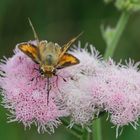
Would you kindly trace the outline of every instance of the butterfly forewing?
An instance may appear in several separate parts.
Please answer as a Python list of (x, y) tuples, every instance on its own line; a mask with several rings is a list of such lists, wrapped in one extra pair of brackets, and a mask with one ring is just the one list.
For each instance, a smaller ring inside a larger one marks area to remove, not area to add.
[(34, 62), (39, 63), (40, 61), (38, 57), (38, 50), (36, 46), (32, 44), (28, 43), (20, 43), (22, 44), (18, 44), (18, 48), (24, 53), (30, 57)]

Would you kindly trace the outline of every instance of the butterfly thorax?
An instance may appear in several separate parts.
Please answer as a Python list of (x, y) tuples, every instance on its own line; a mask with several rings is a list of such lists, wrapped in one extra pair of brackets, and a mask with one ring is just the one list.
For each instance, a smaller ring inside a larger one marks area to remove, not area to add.
[(41, 62), (40, 63), (40, 67), (44, 74), (44, 76), (50, 77), (54, 76), (56, 69), (55, 71), (55, 66), (57, 65), (59, 58), (59, 56), (61, 52), (61, 47), (57, 44), (52, 42), (42, 41), (41, 41), (39, 45), (40, 58)]
[(41, 62), (43, 65), (55, 66), (58, 62), (58, 59), (61, 52), (61, 47), (57, 44), (52, 42), (42, 41), (41, 41), (39, 45), (39, 49), (40, 55), (39, 53)]

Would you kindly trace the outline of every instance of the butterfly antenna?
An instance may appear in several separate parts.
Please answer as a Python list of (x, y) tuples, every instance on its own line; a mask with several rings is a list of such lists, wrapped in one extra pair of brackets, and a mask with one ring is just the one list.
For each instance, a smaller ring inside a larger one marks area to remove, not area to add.
[(28, 18), (29, 23), (32, 29), (35, 39), (37, 42), (38, 43), (39, 43), (39, 39), (36, 32), (34, 27), (32, 23), (30, 18)]
[(85, 32), (81, 32), (81, 33), (77, 35), (77, 36), (73, 38), (66, 44), (65, 43), (66, 48), (69, 48), (81, 35)]
[(72, 38), (69, 42), (64, 45), (63, 45), (62, 49), (62, 53), (60, 54), (59, 59), (60, 59), (69, 48), (81, 35), (85, 32), (81, 32), (81, 33), (76, 36), (77, 37)]

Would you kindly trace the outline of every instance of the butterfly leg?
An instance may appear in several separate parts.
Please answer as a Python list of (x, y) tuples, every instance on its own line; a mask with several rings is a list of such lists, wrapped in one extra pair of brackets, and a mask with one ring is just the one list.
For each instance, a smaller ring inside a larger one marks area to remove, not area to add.
[(47, 78), (47, 106), (49, 103), (49, 97), (51, 88), (52, 88), (50, 84), (50, 78)]
[(55, 74), (56, 78), (56, 86), (59, 92), (61, 93), (61, 90), (59, 88), (59, 83), (58, 82), (59, 78), (57, 74)]

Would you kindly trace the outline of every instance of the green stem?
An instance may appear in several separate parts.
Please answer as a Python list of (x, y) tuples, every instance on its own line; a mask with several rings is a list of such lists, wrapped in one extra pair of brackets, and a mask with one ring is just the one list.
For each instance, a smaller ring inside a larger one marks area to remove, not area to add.
[[(105, 60), (106, 59), (109, 57), (113, 57), (115, 50), (117, 45), (124, 30), (130, 16), (130, 13), (125, 11), (122, 12), (124, 13), (122, 13), (118, 22), (115, 29), (114, 28), (113, 34), (110, 41), (109, 42), (108, 44), (107, 42), (107, 46), (104, 56)], [(101, 124), (101, 120), (100, 118), (96, 120), (95, 120), (93, 124), (93, 140), (102, 140), (102, 135)]]
[[(66, 128), (68, 132), (72, 133), (74, 135), (79, 138), (81, 138), (81, 134), (82, 136), (83, 134), (82, 128), (76, 125), (75, 125), (70, 129)], [(68, 126), (69, 124), (69, 120), (68, 120), (65, 118), (61, 118), (61, 120), (64, 126)]]
[(83, 133), (83, 135), (82, 135), (80, 140), (90, 140), (90, 132), (89, 132), (85, 129)]
[(73, 129), (69, 129), (65, 127), (66, 130), (73, 135), (79, 139), (81, 139), (81, 135), (83, 134), (76, 133), (78, 132)]
[(102, 134), (101, 123), (101, 119), (99, 118), (94, 121), (93, 122), (93, 140), (102, 140)]
[(130, 14), (129, 12), (124, 11), (121, 16), (118, 22), (113, 35), (111, 40), (109, 44), (108, 42), (107, 48), (105, 52), (104, 58), (107, 59), (108, 57), (112, 57), (113, 55), (118, 42), (122, 34), (122, 33), (124, 30), (129, 18)]

